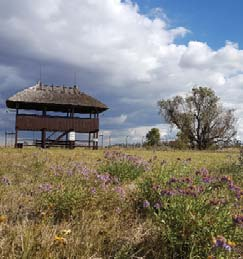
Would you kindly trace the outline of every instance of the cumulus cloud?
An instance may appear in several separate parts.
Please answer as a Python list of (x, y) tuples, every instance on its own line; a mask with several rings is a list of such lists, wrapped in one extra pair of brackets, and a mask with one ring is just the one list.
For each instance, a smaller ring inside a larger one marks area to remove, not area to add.
[(39, 66), (43, 66), (43, 79), (46, 83), (63, 84), (73, 84), (73, 73), (76, 71), (79, 87), (106, 103), (111, 108), (102, 119), (102, 127), (107, 130), (112, 130), (113, 124), (117, 125), (116, 132), (120, 131), (131, 135), (132, 130), (147, 125), (155, 125), (160, 124), (161, 120), (157, 113), (156, 102), (160, 99), (186, 93), (195, 85), (206, 85), (213, 88), (220, 97), (225, 105), (232, 105), (239, 109), (238, 115), (243, 117), (243, 111), (240, 105), (243, 95), (242, 89), (243, 75), (243, 52), (236, 43), (228, 42), (218, 50), (212, 49), (206, 42), (192, 41), (185, 45), (179, 45), (174, 42), (177, 37), (183, 37), (190, 30), (182, 27), (171, 28), (168, 24), (168, 18), (162, 9), (151, 10), (150, 15), (140, 13), (139, 6), (132, 1), (110, 0), (74, 0), (70, 1), (60, 0), (35, 1), (29, 0), (19, 1), (9, 0), (0, 2), (0, 77), (1, 83), (0, 87), (1, 107), (4, 107), (3, 100), (17, 90), (34, 84), (39, 78)]
[(238, 72), (242, 72), (243, 55), (243, 51), (239, 49), (237, 44), (227, 41), (225, 46), (214, 52), (206, 43), (198, 42), (189, 42), (188, 46), (181, 58), (180, 63), (181, 66), (187, 68), (196, 69), (211, 70), (223, 73), (228, 76), (234, 74)]
[(104, 118), (102, 119), (104, 124), (113, 126), (116, 125), (120, 125), (124, 123), (125, 123), (125, 122), (127, 119), (127, 115), (125, 114), (121, 114), (120, 116), (116, 117), (110, 117)]
[(2, 37), (2, 44), (9, 45), (9, 51), (13, 51), (17, 55), (27, 57), (52, 60), (68, 63), (82, 67), (101, 70), (105, 72), (113, 72), (114, 79), (132, 79), (141, 80), (149, 78), (149, 71), (157, 65), (157, 57), (156, 53), (161, 44), (168, 44), (172, 42), (176, 36), (185, 33), (185, 29), (179, 28), (167, 31), (165, 21), (158, 19), (151, 20), (144, 16), (138, 14), (136, 6), (131, 3), (125, 4), (115, 0), (93, 1), (85, 1), (75, 0), (71, 1), (55, 0), (49, 0), (37, 3), (33, 1), (26, 0), (20, 3), (10, 0), (7, 4), (3, 1), (0, 6), (2, 11), (6, 12), (6, 6), (7, 6), (9, 15), (1, 15), (1, 26), (0, 30)]

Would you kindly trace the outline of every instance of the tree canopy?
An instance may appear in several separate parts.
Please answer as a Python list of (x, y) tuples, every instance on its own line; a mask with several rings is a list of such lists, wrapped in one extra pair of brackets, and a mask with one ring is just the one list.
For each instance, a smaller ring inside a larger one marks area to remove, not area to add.
[(146, 141), (147, 145), (154, 146), (154, 145), (158, 145), (160, 141), (160, 132), (158, 128), (152, 128), (146, 135)]
[(170, 123), (172, 126), (176, 126), (179, 130), (181, 136), (188, 141), (188, 143), (191, 148), (206, 149), (215, 144), (222, 142), (224, 143), (229, 141), (236, 135), (234, 111), (233, 109), (224, 109), (219, 101), (219, 97), (216, 96), (214, 91), (207, 87), (194, 87), (189, 95), (183, 98), (182, 96), (177, 96), (173, 98), (165, 100), (159, 100), (158, 105), (160, 110), (160, 114), (165, 118), (166, 122)]

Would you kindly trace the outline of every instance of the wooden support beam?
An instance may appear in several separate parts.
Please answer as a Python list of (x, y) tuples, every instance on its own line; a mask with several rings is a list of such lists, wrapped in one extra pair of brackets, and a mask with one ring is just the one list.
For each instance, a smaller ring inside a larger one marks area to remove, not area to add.
[(74, 115), (74, 108), (72, 108), (71, 112), (71, 116), (73, 119)]
[(68, 133), (66, 133), (66, 143), (65, 148), (69, 148), (68, 147), (70, 148), (70, 145), (68, 137)]
[(93, 133), (93, 151), (95, 148), (95, 142), (94, 141), (95, 137), (95, 133)]
[[(15, 125), (15, 148), (17, 148), (18, 140), (18, 129), (17, 125)], [(17, 107), (16, 112), (16, 118), (17, 120), (17, 115), (19, 114), (19, 110)], [(15, 121), (16, 124), (16, 120)], [(18, 104), (17, 105), (18, 107)]]
[(42, 135), (41, 146), (42, 148), (46, 148), (46, 129), (42, 129)]
[(69, 131), (65, 131), (67, 132), (64, 132), (60, 135), (54, 140), (54, 143), (58, 142), (60, 140), (62, 140), (60, 139), (69, 133)]
[[(42, 148), (46, 148), (46, 129), (42, 129), (41, 134), (42, 134), (41, 141), (41, 146)], [(42, 112), (42, 116), (46, 116), (46, 111), (45, 108)]]
[(15, 133), (15, 148), (17, 148), (18, 140), (18, 129), (16, 126)]
[(48, 140), (53, 136), (55, 136), (53, 135), (57, 132), (55, 131), (53, 132), (48, 136), (46, 140)]

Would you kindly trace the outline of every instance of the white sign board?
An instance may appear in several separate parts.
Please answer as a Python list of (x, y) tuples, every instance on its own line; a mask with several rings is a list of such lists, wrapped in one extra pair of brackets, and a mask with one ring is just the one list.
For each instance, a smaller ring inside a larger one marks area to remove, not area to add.
[(75, 141), (75, 132), (73, 131), (71, 132), (69, 132), (68, 135), (68, 140), (71, 141)]
[(98, 142), (98, 138), (94, 138), (93, 141), (94, 142)]

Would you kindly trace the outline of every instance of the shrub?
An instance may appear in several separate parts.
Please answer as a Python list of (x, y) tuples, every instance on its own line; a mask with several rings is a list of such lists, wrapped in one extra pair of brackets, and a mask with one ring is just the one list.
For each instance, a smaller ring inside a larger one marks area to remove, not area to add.
[[(165, 170), (159, 175), (152, 175), (147, 177), (140, 183), (138, 204), (140, 213), (145, 217), (151, 217), (158, 230), (161, 237), (161, 250), (163, 250), (164, 258), (190, 258), (197, 256), (204, 257), (211, 254), (228, 256), (229, 250), (233, 250), (233, 245), (228, 245), (241, 240), (239, 233), (236, 232), (237, 227), (232, 220), (232, 216), (236, 209), (240, 212), (241, 196), (240, 191), (234, 184), (229, 176), (215, 177), (210, 176), (207, 170), (203, 168), (190, 177), (169, 177)], [(224, 247), (212, 242), (219, 236), (223, 236), (225, 240)], [(164, 175), (164, 179), (161, 175)]]
[(146, 161), (139, 157), (125, 154), (115, 151), (109, 151), (105, 152), (105, 154), (106, 159), (104, 163), (100, 167), (99, 171), (103, 172), (107, 172), (114, 177), (117, 177), (119, 181), (124, 182), (124, 181), (133, 180), (140, 176), (141, 174), (150, 169), (150, 163)]
[(59, 222), (65, 219), (66, 220), (70, 219), (70, 218), (75, 216), (82, 207), (82, 202), (85, 198), (85, 194), (82, 189), (82, 187), (78, 189), (77, 188), (73, 189), (66, 188), (63, 190), (55, 190), (50, 193), (44, 193), (42, 194), (40, 207), (45, 211), (46, 210), (51, 215), (52, 215), (54, 222)]

